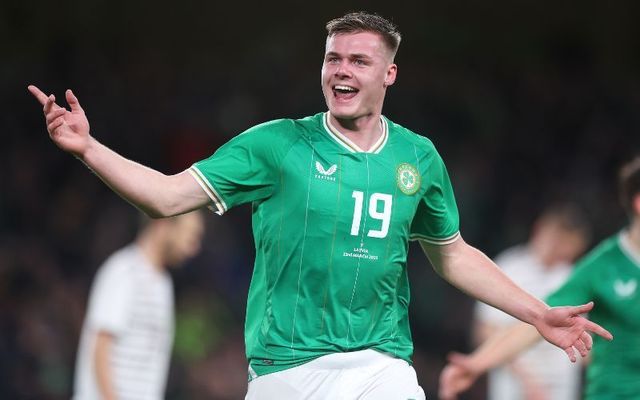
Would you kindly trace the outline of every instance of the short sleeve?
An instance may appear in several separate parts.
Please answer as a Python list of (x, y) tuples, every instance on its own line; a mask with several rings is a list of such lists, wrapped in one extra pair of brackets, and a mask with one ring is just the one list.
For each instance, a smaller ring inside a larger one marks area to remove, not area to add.
[(452, 186), (444, 162), (434, 148), (434, 153), (422, 179), (427, 187), (419, 204), (411, 226), (410, 240), (423, 240), (431, 244), (442, 245), (455, 241), (459, 235), (459, 215)]
[(129, 272), (129, 266), (121, 263), (121, 257), (111, 257), (101, 267), (96, 277), (91, 291), (89, 307), (87, 318), (89, 324), (93, 329), (107, 331), (117, 336), (125, 330), (129, 319), (133, 292), (133, 281)]
[(267, 198), (272, 194), (278, 179), (280, 159), (283, 149), (287, 147), (282, 138), (286, 133), (291, 131), (291, 120), (278, 120), (256, 126), (237, 136), (219, 148), (211, 157), (196, 163), (188, 170), (208, 195), (217, 208), (217, 213), (222, 214), (234, 206)]
[(560, 288), (547, 297), (546, 301), (551, 306), (562, 306), (571, 305), (573, 306), (583, 304), (593, 299), (594, 293), (591, 282), (593, 265), (588, 258), (586, 261), (578, 264), (569, 278)]

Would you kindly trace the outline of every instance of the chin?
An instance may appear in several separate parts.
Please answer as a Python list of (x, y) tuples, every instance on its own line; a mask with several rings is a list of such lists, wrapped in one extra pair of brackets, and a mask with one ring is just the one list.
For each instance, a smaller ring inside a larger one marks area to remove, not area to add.
[(339, 105), (338, 106), (334, 104), (335, 105), (329, 106), (329, 110), (331, 114), (334, 118), (343, 119), (354, 119), (357, 117), (357, 113), (354, 107)]

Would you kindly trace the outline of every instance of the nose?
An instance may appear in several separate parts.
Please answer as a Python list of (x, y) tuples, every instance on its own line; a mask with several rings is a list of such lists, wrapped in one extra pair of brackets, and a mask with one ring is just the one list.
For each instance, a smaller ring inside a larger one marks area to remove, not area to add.
[(340, 62), (337, 66), (335, 72), (336, 77), (344, 78), (345, 77), (349, 77), (351, 76), (351, 72), (349, 68), (349, 63), (345, 62)]

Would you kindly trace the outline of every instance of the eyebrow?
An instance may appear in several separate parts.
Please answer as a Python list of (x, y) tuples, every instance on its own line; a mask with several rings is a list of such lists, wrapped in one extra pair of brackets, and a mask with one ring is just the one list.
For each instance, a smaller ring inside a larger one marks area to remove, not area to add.
[[(353, 53), (355, 54), (350, 54), (349, 53), (348, 58), (355, 59), (373, 59), (369, 55), (361, 53)], [(330, 51), (332, 52), (327, 52), (324, 57), (331, 57), (335, 56), (338, 57), (342, 57), (342, 55), (336, 52)]]

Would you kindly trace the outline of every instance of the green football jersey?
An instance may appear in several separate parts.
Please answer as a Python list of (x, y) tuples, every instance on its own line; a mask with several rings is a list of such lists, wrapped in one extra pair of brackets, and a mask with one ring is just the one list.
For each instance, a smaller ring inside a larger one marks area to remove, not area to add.
[(588, 400), (623, 399), (640, 399), (640, 287), (640, 255), (632, 249), (626, 233), (620, 233), (604, 241), (580, 261), (569, 280), (547, 299), (550, 305), (579, 305), (594, 299), (595, 307), (589, 314), (589, 318), (609, 330), (614, 336), (613, 341), (607, 341), (595, 335), (591, 362), (588, 366), (585, 395)]
[(381, 117), (383, 135), (370, 151), (364, 152), (330, 125), (327, 112), (299, 120), (277, 120), (254, 127), (236, 137), (221, 147), (209, 158), (194, 164), (189, 170), (209, 196), (220, 214), (239, 204), (252, 203), (252, 223), (256, 252), (245, 322), (245, 345), (250, 366), (257, 376), (293, 367), (330, 353), (374, 349), (410, 361), (413, 350), (408, 318), (409, 290), (406, 266), (409, 237), (446, 245), (458, 237), (458, 213), (450, 181), (443, 162), (430, 141)]

